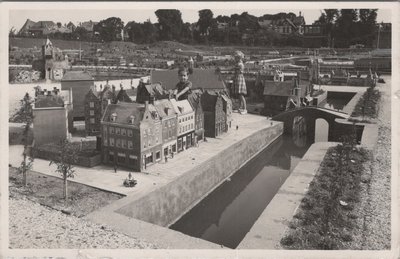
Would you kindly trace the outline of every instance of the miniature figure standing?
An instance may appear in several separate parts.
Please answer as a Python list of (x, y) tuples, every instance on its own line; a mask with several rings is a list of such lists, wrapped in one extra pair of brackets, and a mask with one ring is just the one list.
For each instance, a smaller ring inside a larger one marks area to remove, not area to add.
[(247, 110), (246, 101), (244, 95), (248, 94), (247, 93), (247, 90), (245, 81), (243, 73), (244, 67), (243, 61), (244, 57), (244, 56), (243, 52), (239, 51), (235, 51), (234, 55), (236, 63), (235, 68), (235, 73), (233, 87), (234, 93), (234, 97), (238, 96), (240, 102), (239, 111), (242, 114), (247, 114)]
[(176, 86), (174, 93), (177, 100), (183, 100), (187, 99), (190, 92), (191, 92), (192, 84), (188, 79), (188, 70), (184, 67), (180, 68), (179, 67), (178, 73), (179, 81)]

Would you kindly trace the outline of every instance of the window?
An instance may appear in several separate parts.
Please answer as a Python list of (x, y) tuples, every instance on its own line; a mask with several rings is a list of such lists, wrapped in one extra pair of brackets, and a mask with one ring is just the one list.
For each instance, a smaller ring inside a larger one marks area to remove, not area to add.
[(129, 137), (133, 136), (133, 134), (132, 130), (128, 130), (127, 132)]
[(90, 102), (89, 105), (90, 103), (90, 108), (94, 108), (94, 102)]
[(106, 136), (107, 130), (107, 126), (104, 126), (103, 128), (103, 132), (105, 133)]
[(179, 119), (179, 123), (181, 123), (181, 119)]
[(126, 140), (122, 139), (121, 141), (123, 149), (124, 148), (126, 148)]
[(118, 136), (121, 132), (121, 129), (120, 128), (117, 128), (116, 127), (115, 132)]
[(121, 135), (124, 136), (126, 135), (126, 129), (121, 129)]
[(90, 123), (93, 124), (95, 123), (95, 119), (94, 118), (90, 118)]
[(107, 140), (108, 139), (104, 138), (103, 145), (106, 146), (107, 146), (108, 142), (107, 144)]
[(115, 113), (111, 114), (110, 119), (110, 121), (115, 122), (117, 117), (117, 115), (118, 114)]
[(118, 163), (125, 163), (126, 155), (123, 153), (118, 153)]
[(121, 145), (121, 140), (120, 139), (116, 139), (116, 147), (120, 147)]
[(133, 149), (133, 142), (132, 141), (128, 141), (128, 149)]
[(109, 161), (112, 162), (114, 161), (114, 153), (110, 151), (109, 154)]
[(156, 153), (156, 159), (157, 161), (161, 159), (161, 153), (162, 152), (158, 151)]
[(110, 146), (114, 146), (114, 138), (110, 138), (109, 140), (109, 144)]
[(114, 127), (110, 127), (110, 134), (114, 134)]
[(94, 110), (90, 110), (90, 116), (94, 116)]

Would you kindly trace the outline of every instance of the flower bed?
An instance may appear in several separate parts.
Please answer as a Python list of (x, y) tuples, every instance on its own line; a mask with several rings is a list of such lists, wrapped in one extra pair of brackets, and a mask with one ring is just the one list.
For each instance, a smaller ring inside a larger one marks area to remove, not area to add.
[(363, 149), (355, 148), (354, 144), (344, 143), (328, 150), (323, 163), (319, 172), (311, 183), (308, 191), (301, 203), (297, 212), (289, 225), (289, 230), (281, 240), (281, 245), (287, 249), (343, 249), (346, 242), (353, 241), (352, 230), (356, 225), (356, 216), (353, 210), (355, 206), (359, 201), (360, 187), (361, 181), (366, 180), (362, 178), (364, 164), (368, 158), (368, 152)]

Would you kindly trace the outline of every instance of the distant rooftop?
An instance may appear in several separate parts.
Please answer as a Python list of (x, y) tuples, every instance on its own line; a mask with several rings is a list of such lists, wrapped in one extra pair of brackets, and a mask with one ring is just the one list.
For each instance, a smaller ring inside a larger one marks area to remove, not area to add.
[(64, 76), (61, 81), (93, 81), (94, 79), (88, 72), (84, 71), (68, 71)]

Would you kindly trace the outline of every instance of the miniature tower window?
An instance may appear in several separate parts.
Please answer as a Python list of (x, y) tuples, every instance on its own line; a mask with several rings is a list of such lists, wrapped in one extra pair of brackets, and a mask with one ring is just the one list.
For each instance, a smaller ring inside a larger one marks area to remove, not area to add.
[(110, 117), (110, 120), (113, 122), (115, 122), (117, 117), (117, 114), (116, 113), (112, 113)]

